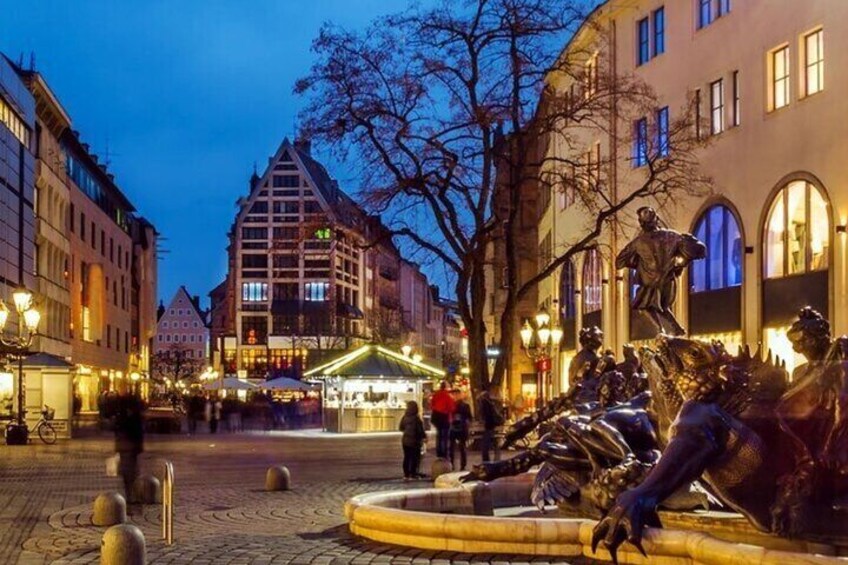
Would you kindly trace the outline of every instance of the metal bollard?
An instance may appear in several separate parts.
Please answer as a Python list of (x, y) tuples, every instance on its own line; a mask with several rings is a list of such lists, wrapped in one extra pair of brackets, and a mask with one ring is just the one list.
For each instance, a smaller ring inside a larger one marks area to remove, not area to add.
[(162, 539), (170, 546), (173, 542), (173, 518), (174, 474), (172, 462), (166, 461), (165, 466), (164, 480), (162, 487)]

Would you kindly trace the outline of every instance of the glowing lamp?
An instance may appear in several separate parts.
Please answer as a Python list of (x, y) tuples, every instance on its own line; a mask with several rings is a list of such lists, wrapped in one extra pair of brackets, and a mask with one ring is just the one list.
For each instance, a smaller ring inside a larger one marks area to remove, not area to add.
[(406, 344), (401, 347), (401, 351), (404, 356), (409, 357), (412, 351), (412, 346), (408, 344)]
[(31, 308), (24, 311), (23, 314), (24, 322), (26, 327), (30, 333), (36, 333), (40, 320), (40, 315), (39, 311), (33, 308)]
[(519, 333), (521, 338), (522, 344), (524, 348), (529, 348), (532, 338), (533, 334), (533, 330), (528, 321), (525, 322)]
[(0, 299), (0, 331), (4, 328), (7, 321), (10, 313), (9, 309), (5, 303)]
[(561, 327), (557, 326), (551, 329), (551, 336), (552, 346), (558, 347), (563, 337), (563, 331)]
[(22, 313), (26, 311), (30, 308), (32, 301), (32, 293), (23, 287), (18, 287), (12, 294), (14, 304), (18, 312)]
[(130, 374), (130, 378), (133, 382), (137, 382), (139, 379), (140, 381), (141, 376), (138, 372), (133, 372)]
[(423, 358), (421, 354), (420, 354), (417, 353), (412, 356), (412, 360), (417, 363), (419, 363), (421, 362)]
[(548, 327), (543, 327), (538, 330), (538, 335), (540, 343), (543, 347), (547, 346), (550, 340), (551, 336), (551, 331)]
[(536, 314), (535, 319), (538, 327), (541, 328), (547, 325), (550, 321), (550, 316), (545, 308), (543, 308)]

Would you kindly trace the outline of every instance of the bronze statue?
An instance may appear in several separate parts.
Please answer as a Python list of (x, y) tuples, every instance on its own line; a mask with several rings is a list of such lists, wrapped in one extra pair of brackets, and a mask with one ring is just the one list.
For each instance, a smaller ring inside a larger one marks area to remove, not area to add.
[(654, 406), (660, 419), (676, 413), (676, 422), (665, 438), (661, 428), (662, 457), (639, 485), (621, 494), (605, 518), (598, 523), (593, 534), (593, 550), (602, 540), (615, 559), (616, 549), (626, 540), (641, 550), (642, 528), (646, 525), (660, 525), (654, 508), (678, 488), (700, 478), (721, 502), (746, 516), (754, 526), (766, 532), (816, 541), (848, 541), (848, 427), (845, 409), (848, 402), (848, 338), (831, 339), (828, 321), (815, 311), (805, 307), (788, 334), (796, 350), (807, 357), (808, 362), (795, 370), (795, 378), (790, 385), (785, 365), (745, 349), (736, 356), (730, 355), (719, 342), (710, 343), (679, 337), (658, 336), (655, 351), (644, 348), (642, 357), (655, 398)]
[(581, 385), (580, 391), (581, 397), (577, 402), (583, 402), (591, 399), (597, 387), (597, 378), (602, 370), (602, 359), (598, 353), (603, 343), (603, 332), (596, 326), (580, 329), (579, 336), (580, 350), (571, 361), (568, 374), (570, 387)]
[[(565, 393), (542, 408), (511, 426), (505, 435), (504, 447), (509, 447), (549, 422), (553, 423), (535, 446), (508, 460), (478, 465), (463, 480), (491, 480), (524, 472), (541, 463), (531, 495), (532, 502), (541, 508), (548, 504), (564, 505), (582, 515), (598, 517), (612, 506), (619, 494), (640, 483), (659, 460), (660, 453), (659, 428), (670, 426), (670, 421), (658, 422), (650, 408), (651, 393), (643, 390), (633, 397), (627, 397), (627, 391), (636, 388), (630, 381), (641, 377), (633, 370), (629, 377), (615, 368), (633, 363), (636, 352), (623, 363), (616, 364), (614, 359), (605, 361), (608, 369), (599, 375), (575, 384)], [(691, 493), (687, 486), (665, 503), (664, 507), (672, 509), (706, 507), (707, 501), (704, 493)], [(583, 390), (586, 383), (592, 383), (592, 393)], [(588, 330), (583, 335), (598, 335)]]
[(639, 285), (632, 303), (633, 310), (644, 312), (660, 332), (666, 332), (675, 335), (682, 335), (686, 332), (673, 315), (672, 309), (676, 296), (676, 280), (691, 261), (704, 258), (706, 254), (706, 246), (690, 234), (659, 227), (659, 218), (652, 207), (642, 207), (637, 212), (639, 223), (642, 229), (641, 233), (622, 250), (616, 259), (616, 269), (634, 269)]

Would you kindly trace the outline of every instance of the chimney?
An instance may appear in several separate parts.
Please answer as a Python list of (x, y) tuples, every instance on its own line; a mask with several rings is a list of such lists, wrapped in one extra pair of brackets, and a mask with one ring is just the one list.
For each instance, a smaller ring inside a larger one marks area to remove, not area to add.
[(294, 146), (300, 151), (304, 153), (308, 156), (311, 156), (311, 140), (303, 137), (299, 137), (295, 139)]
[(200, 311), (199, 295), (193, 295), (191, 299), (197, 310)]

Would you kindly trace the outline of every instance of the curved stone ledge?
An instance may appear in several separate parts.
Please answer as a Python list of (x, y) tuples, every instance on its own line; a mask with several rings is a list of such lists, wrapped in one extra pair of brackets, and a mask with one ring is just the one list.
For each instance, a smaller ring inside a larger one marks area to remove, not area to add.
[[(595, 555), (591, 551), (591, 535), (595, 522), (591, 520), (548, 517), (531, 517), (511, 518), (472, 515), (474, 484), (455, 487), (358, 495), (348, 500), (344, 506), (351, 533), (379, 542), (430, 550), (472, 553), (500, 553), (570, 557), (582, 556), (609, 561), (609, 553), (600, 549)], [(620, 563), (638, 564), (683, 565), (695, 564), (714, 565), (782, 565), (791, 563), (819, 564), (848, 563), (848, 558), (828, 556), (766, 548), (762, 546), (724, 541), (702, 532), (672, 529), (647, 529), (645, 535), (644, 546), (650, 557), (646, 559), (628, 544), (622, 545), (618, 555)], [(497, 482), (490, 485), (493, 491), (503, 488)]]

